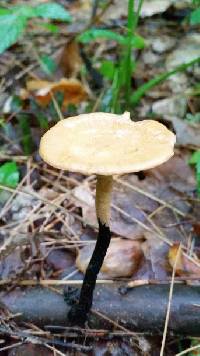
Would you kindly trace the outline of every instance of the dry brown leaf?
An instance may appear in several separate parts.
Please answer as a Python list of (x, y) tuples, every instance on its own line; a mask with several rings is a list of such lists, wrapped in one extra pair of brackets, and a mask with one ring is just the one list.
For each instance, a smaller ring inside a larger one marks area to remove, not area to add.
[(45, 346), (41, 345), (34, 344), (34, 343), (31, 339), (31, 337), (28, 339), (32, 341), (30, 341), (23, 345), (19, 345), (15, 347), (13, 346), (13, 347), (9, 352), (8, 356), (28, 356), (26, 355), (32, 356), (39, 355), (52, 356), (53, 352), (52, 351), (47, 349)]
[(44, 107), (48, 105), (52, 99), (52, 94), (54, 95), (60, 92), (64, 95), (62, 107), (65, 108), (70, 104), (77, 104), (86, 99), (87, 95), (86, 89), (84, 87), (81, 82), (76, 79), (69, 79), (63, 78), (57, 82), (51, 82), (43, 80), (31, 80), (27, 82), (27, 88), (28, 92), (33, 93), (33, 94), (40, 105)]
[[(168, 247), (165, 242), (160, 239), (152, 232), (145, 231), (144, 236), (146, 240), (142, 245), (143, 250), (145, 258), (145, 262), (147, 263), (147, 270), (145, 274), (145, 278), (152, 279), (162, 280), (166, 279), (168, 275), (167, 272), (165, 264), (165, 257), (168, 250)], [(140, 277), (141, 279), (141, 274)]]
[(82, 60), (79, 51), (79, 47), (78, 43), (74, 40), (70, 40), (65, 46), (61, 54), (59, 63), (64, 75), (69, 78), (72, 77), (76, 77), (80, 70), (82, 64)]
[[(128, 277), (132, 276), (136, 271), (143, 256), (143, 252), (142, 251), (140, 242), (122, 239), (112, 239), (105, 258), (101, 270), (102, 275), (103, 273), (103, 278), (107, 278)], [(81, 249), (77, 258), (76, 261), (77, 268), (84, 274), (92, 254), (94, 248), (94, 244), (90, 244)]]
[[(199, 267), (194, 263), (187, 258), (183, 253), (183, 251), (181, 248), (178, 260), (176, 263), (176, 274), (179, 276), (188, 276), (188, 277), (192, 275), (193, 276), (200, 276), (200, 267)], [(168, 253), (168, 260), (171, 267), (174, 268), (175, 262), (179, 247), (179, 245), (180, 244), (176, 243), (171, 246)]]
[(50, 201), (52, 201), (58, 198), (59, 197), (59, 193), (52, 189), (50, 189), (45, 186), (40, 189), (40, 193), (41, 197)]
[(69, 250), (62, 248), (64, 249), (52, 249), (48, 255), (47, 256), (46, 261), (49, 266), (55, 271), (60, 270), (69, 270), (68, 272), (70, 271), (70, 267), (71, 269), (74, 265), (74, 261), (75, 259), (73, 254)]
[(195, 234), (199, 237), (200, 237), (200, 223), (196, 222), (193, 224), (193, 230)]

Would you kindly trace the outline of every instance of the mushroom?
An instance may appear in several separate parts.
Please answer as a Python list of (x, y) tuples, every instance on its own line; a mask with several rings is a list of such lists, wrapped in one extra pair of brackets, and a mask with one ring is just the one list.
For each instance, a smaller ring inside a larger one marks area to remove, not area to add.
[(113, 179), (113, 175), (117, 175), (149, 169), (161, 164), (168, 160), (173, 154), (173, 150), (175, 142), (175, 135), (159, 122), (152, 120), (148, 120), (133, 122), (130, 118), (130, 113), (126, 112), (122, 115), (117, 115), (109, 113), (96, 113), (84, 114), (62, 120), (44, 134), (41, 140), (40, 147), (40, 154), (44, 161), (56, 168), (64, 170), (86, 174), (97, 174), (96, 193), (96, 213), (99, 225), (99, 233), (93, 253), (85, 274), (78, 303), (74, 305), (68, 315), (68, 319), (74, 324), (79, 325), (83, 325), (87, 319), (87, 317), (92, 305), (93, 293), (95, 287), (97, 276), (100, 270), (111, 239), (110, 224), (110, 207)]

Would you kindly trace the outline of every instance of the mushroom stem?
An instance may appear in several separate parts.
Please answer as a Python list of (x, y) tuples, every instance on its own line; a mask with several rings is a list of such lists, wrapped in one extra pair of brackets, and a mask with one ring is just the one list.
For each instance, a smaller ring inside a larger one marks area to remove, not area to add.
[(113, 177), (111, 176), (102, 176), (98, 175), (97, 177), (96, 190), (96, 212), (97, 218), (99, 222), (104, 225), (109, 226), (110, 220), (110, 210), (111, 196), (113, 181)]
[(97, 276), (101, 268), (108, 248), (110, 243), (111, 238), (111, 234), (109, 226), (110, 220), (110, 207), (112, 187), (113, 180), (112, 176), (101, 176), (97, 176), (96, 193), (96, 212), (99, 225), (99, 231), (94, 251), (91, 258), (86, 271), (81, 290), (78, 304), (73, 306), (68, 314), (68, 318), (71, 323), (75, 325), (83, 326), (86, 320), (87, 320), (87, 316), (91, 308), (93, 299), (93, 293), (96, 283)]

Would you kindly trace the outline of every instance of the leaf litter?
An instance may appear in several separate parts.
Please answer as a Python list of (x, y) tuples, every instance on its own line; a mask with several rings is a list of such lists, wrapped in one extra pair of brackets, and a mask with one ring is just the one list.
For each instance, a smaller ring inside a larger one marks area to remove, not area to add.
[[(113, 195), (111, 226), (113, 236), (111, 246), (99, 278), (125, 280), (131, 283), (153, 280), (158, 283), (170, 280), (176, 257), (177, 249), (181, 242), (181, 254), (176, 267), (175, 281), (193, 284), (199, 283), (199, 229), (198, 225), (200, 204), (195, 194), (195, 177), (193, 168), (188, 166), (191, 149), (199, 148), (199, 125), (189, 124), (184, 118), (191, 100), (184, 97), (177, 101), (176, 95), (182, 90), (182, 86), (171, 79), (151, 91), (143, 102), (143, 107), (135, 109), (139, 117), (142, 109), (145, 117), (155, 112), (158, 118), (162, 117), (171, 124), (177, 136), (178, 145), (175, 157), (162, 166), (144, 173), (143, 179), (138, 175), (133, 174), (122, 177), (116, 177)], [(8, 205), (3, 201), (0, 229), (1, 244), (0, 256), (6, 241), (15, 247), (15, 251), (8, 248), (8, 255), (2, 257), (0, 264), (1, 280), (11, 279), (16, 287), (18, 281), (29, 280), (37, 280), (38, 276), (44, 280), (69, 278), (80, 281), (95, 240), (97, 223), (95, 213), (94, 192), (95, 178), (60, 172), (44, 165), (41, 161), (18, 157), (20, 153), (15, 151), (12, 139), (6, 148), (1, 160), (5, 162), (5, 152), (9, 152), (9, 158), (14, 157), (19, 167), (25, 163), (27, 167), (27, 177), (19, 189), (12, 187), (7, 192), (12, 199)], [(5, 85), (14, 90), (17, 81), (17, 93), (26, 86), (26, 92), (23, 92), (23, 99), (25, 103), (33, 97), (42, 108), (49, 105), (53, 96), (60, 92), (64, 96), (60, 109), (67, 113), (71, 104), (83, 103), (79, 110), (84, 109), (84, 102), (88, 100), (88, 86), (80, 77), (82, 63), (79, 50), (72, 40), (67, 46), (65, 37), (62, 42), (65, 46), (59, 65), (63, 75), (55, 73), (55, 81), (43, 79), (43, 74), (37, 69), (37, 76), (32, 76), (32, 69), (21, 73), (23, 81), (11, 78)], [(171, 68), (171, 61), (181, 60), (181, 53), (193, 54), (189, 48), (193, 47), (195, 56), (198, 50), (192, 43), (198, 41), (197, 34), (183, 36), (176, 47), (172, 33), (175, 30), (169, 27), (167, 33), (163, 33), (162, 18), (154, 19), (154, 27), (150, 16), (169, 11), (172, 1), (159, 2), (155, 1), (146, 2), (142, 15), (145, 19), (140, 32), (149, 32), (149, 45), (146, 49), (146, 64), (143, 59), (139, 64), (135, 77), (136, 82), (147, 80), (154, 72), (159, 73), (164, 65)], [(106, 23), (112, 17), (122, 23), (126, 13), (126, 6), (111, 6), (103, 19)], [(10, 51), (1, 58), (1, 71), (10, 76), (9, 70), (16, 62), (15, 52)], [(122, 349), (125, 353), (131, 353), (128, 342), (123, 345), (116, 341), (116, 345), (103, 342), (95, 346), (96, 351)], [(198, 69), (193, 68), (189, 73), (180, 73), (177, 82), (182, 79), (186, 84), (185, 91), (189, 88), (194, 78), (199, 76)], [(31, 169), (38, 174), (41, 182), (37, 188), (30, 178)], [(112, 51), (112, 43), (98, 49), (95, 54), (97, 59), (107, 50)], [(90, 2), (78, 2), (85, 10), (85, 20), (90, 17)], [(52, 38), (53, 52), (61, 46)], [(34, 235), (38, 236), (39, 248), (31, 241)], [(72, 14), (77, 15), (77, 4), (72, 4)], [(168, 46), (162, 49), (163, 38), (167, 39)], [(168, 111), (163, 115), (163, 99)], [(14, 347), (14, 353), (18, 349), (23, 351), (23, 346)], [(162, 109), (156, 112), (155, 107), (161, 104)], [(170, 97), (176, 85), (175, 97)], [(69, 58), (65, 55), (67, 51), (71, 52)], [(173, 110), (169, 112), (170, 105), (174, 105)], [(30, 329), (34, 334), (34, 327), (30, 325)], [(177, 102), (181, 105), (177, 112)], [(196, 111), (196, 102), (192, 110)], [(20, 65), (24, 66), (22, 57)], [(9, 97), (7, 90), (4, 96)], [(42, 42), (38, 47), (45, 46)], [(34, 348), (30, 342), (29, 348)], [(79, 16), (83, 20), (82, 12)], [(9, 114), (5, 114), (10, 121)], [(25, 352), (29, 349), (25, 347)]]

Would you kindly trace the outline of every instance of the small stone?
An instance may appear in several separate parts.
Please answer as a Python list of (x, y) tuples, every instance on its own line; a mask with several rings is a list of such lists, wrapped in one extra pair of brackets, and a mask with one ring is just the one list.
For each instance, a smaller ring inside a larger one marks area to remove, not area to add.
[(171, 5), (173, 1), (174, 0), (161, 0), (163, 1), (157, 0), (145, 0), (141, 10), (141, 15), (139, 15), (143, 18), (148, 17), (150, 17), (157, 14), (165, 12)]
[[(167, 56), (166, 62), (166, 66), (167, 70), (169, 70), (173, 69), (177, 66), (191, 61), (199, 57), (200, 57), (200, 37), (198, 33), (192, 33), (188, 35), (187, 35), (181, 39), (177, 48), (171, 53)], [(191, 72), (191, 67), (190, 70)]]
[[(151, 16), (165, 12), (171, 5), (173, 2), (173, 0), (145, 0), (141, 9), (140, 17), (142, 18), (151, 17)], [(115, 0), (115, 1), (109, 8), (104, 16), (104, 20), (117, 20), (122, 17), (126, 17), (127, 15), (128, 0), (120, 1), (122, 0)], [(135, 2), (136, 8), (138, 5), (139, 1), (137, 0)]]
[(190, 87), (188, 79), (185, 73), (177, 73), (175, 74), (169, 78), (167, 82), (169, 87), (173, 93), (184, 93), (182, 92), (186, 90)]
[(17, 195), (15, 199), (13, 199), (11, 210), (10, 209), (12, 216), (12, 221), (19, 221), (25, 219), (30, 212), (38, 203), (38, 199), (34, 196), (34, 192), (33, 191), (33, 195), (31, 195), (32, 191), (28, 189), (25, 189), (23, 190), (27, 192), (27, 195), (23, 194), (22, 196), (21, 194)]
[(165, 35), (164, 35), (160, 37), (158, 37), (153, 39), (152, 44), (152, 49), (157, 53), (161, 54), (166, 52), (170, 50), (174, 47), (176, 43), (176, 39)]
[(176, 116), (181, 118), (185, 116), (187, 106), (187, 102), (185, 98), (176, 97), (174, 98), (169, 98), (160, 100), (153, 103), (152, 108), (153, 113), (161, 115), (164, 117), (165, 116)]
[(191, 0), (173, 0), (172, 2), (174, 7), (177, 9), (185, 9), (187, 7), (191, 7)]
[(149, 65), (153, 65), (155, 64), (160, 60), (160, 56), (154, 53), (150, 50), (146, 50), (146, 52), (145, 50), (142, 56), (142, 60), (144, 64)]
[(200, 125), (196, 124), (190, 125), (187, 121), (175, 116), (169, 116), (165, 118), (170, 122), (172, 122), (172, 124), (176, 133), (176, 141), (178, 145), (185, 146), (196, 146), (197, 150), (199, 148), (199, 144), (200, 140), (199, 141), (200, 133)]
[[(136, 271), (141, 260), (143, 255), (140, 242), (126, 239), (112, 239), (102, 266), (101, 272), (97, 278), (106, 278), (129, 277), (133, 275)], [(86, 246), (81, 249), (78, 256), (76, 260), (76, 266), (81, 272), (85, 273), (88, 264), (94, 249), (94, 243)]]

